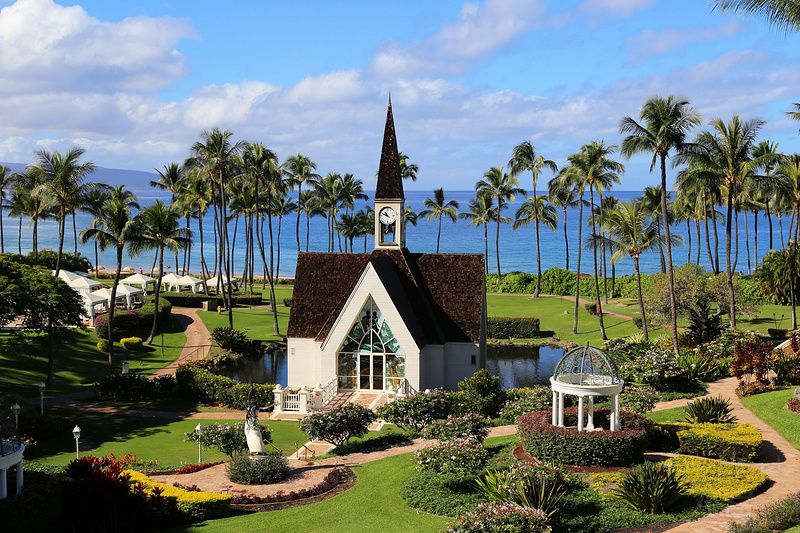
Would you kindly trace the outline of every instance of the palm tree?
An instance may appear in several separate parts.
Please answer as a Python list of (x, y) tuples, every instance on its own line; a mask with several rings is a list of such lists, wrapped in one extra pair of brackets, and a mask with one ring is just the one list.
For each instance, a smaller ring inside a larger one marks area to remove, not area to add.
[(231, 276), (231, 254), (230, 243), (227, 226), (227, 183), (239, 159), (238, 155), (244, 146), (243, 140), (232, 144), (233, 133), (229, 130), (222, 131), (216, 128), (209, 131), (205, 130), (200, 134), (201, 140), (194, 143), (190, 149), (190, 157), (183, 165), (188, 168), (201, 168), (208, 179), (212, 181), (217, 191), (211, 195), (216, 210), (219, 214), (217, 218), (219, 242), (219, 251), (218, 255), (220, 275), (226, 275), (226, 280), (222, 287), (229, 319), (229, 327), (233, 328), (232, 291)]
[[(299, 153), (286, 159), (284, 166), (286, 174), (288, 177), (288, 183), (291, 188), (297, 187), (298, 193), (297, 206), (301, 201), (300, 197), (302, 190), (302, 186), (304, 182), (313, 187), (316, 182), (321, 176), (313, 172), (317, 167), (316, 163), (305, 155)], [(297, 251), (300, 252), (299, 225), (299, 217), (297, 217), (296, 235), (297, 243)]]
[(715, 175), (727, 192), (726, 241), (726, 272), (729, 296), (729, 318), (731, 327), (736, 328), (735, 303), (731, 250), (732, 238), (732, 223), (735, 216), (734, 207), (734, 198), (744, 182), (753, 171), (763, 164), (763, 159), (752, 159), (752, 151), (759, 131), (765, 122), (759, 119), (742, 121), (737, 114), (726, 124), (720, 119), (715, 119), (710, 122), (714, 132), (702, 132), (697, 136), (693, 145), (684, 147), (685, 154), (679, 160), (693, 162), (705, 171)]
[(458, 202), (454, 200), (446, 201), (443, 188), (434, 189), (434, 199), (429, 197), (425, 199), (424, 204), (425, 209), (419, 213), (419, 216), (427, 216), (427, 223), (434, 219), (438, 221), (437, 245), (436, 252), (439, 254), (441, 230), (441, 223), (444, 216), (448, 217), (455, 223), (457, 216)]
[(498, 292), (502, 292), (502, 282), (500, 266), (499, 247), (499, 228), (502, 221), (501, 212), (507, 207), (505, 202), (513, 202), (517, 194), (525, 195), (526, 191), (520, 188), (518, 179), (515, 177), (503, 172), (503, 166), (499, 167), (492, 167), (484, 173), (483, 178), (476, 183), (475, 187), (479, 194), (486, 194), (492, 197), (496, 203), (496, 219), (497, 224), (496, 237), (496, 247), (498, 282)]
[(139, 209), (136, 197), (121, 184), (111, 190), (110, 196), (99, 213), (92, 221), (90, 227), (81, 231), (80, 236), (81, 242), (85, 244), (90, 239), (94, 239), (102, 250), (112, 247), (116, 250), (116, 273), (111, 289), (111, 293), (108, 316), (109, 366), (114, 366), (114, 342), (113, 338), (116, 297), (116, 293), (121, 273), (123, 252), (125, 245), (137, 238), (140, 232), (137, 219), (132, 215), (132, 209)]
[(800, 31), (800, 3), (796, 0), (714, 0), (712, 3), (713, 9), (724, 13), (729, 12), (746, 16), (755, 15), (766, 19), (769, 24), (779, 30), (787, 33)]
[(15, 184), (13, 189), (9, 217), (19, 217), (18, 253), (22, 253), (21, 247), (22, 217), (29, 217), (32, 230), (32, 246), (35, 258), (38, 258), (38, 222), (55, 218), (54, 211), (54, 205), (48, 199), (39, 185), (45, 177), (39, 169), (29, 168), (28, 170), (17, 174), (15, 180)]
[(409, 179), (412, 181), (416, 181), (417, 177), (417, 173), (419, 170), (419, 166), (413, 163), (409, 163), (409, 157), (401, 151), (398, 154), (400, 172), (402, 179)]
[[(205, 260), (203, 244), (204, 235), (203, 226), (203, 218), (208, 211), (208, 207), (212, 202), (212, 197), (211, 184), (200, 169), (195, 168), (187, 171), (186, 178), (184, 182), (184, 186), (176, 199), (176, 208), (179, 212), (190, 213), (198, 219), (198, 224), (201, 264), (201, 272), (203, 279), (209, 277), (209, 270)], [(207, 285), (204, 291), (208, 294)]]
[[(789, 241), (791, 245), (791, 267), (790, 272), (798, 272), (797, 255), (797, 243), (800, 236), (800, 154), (794, 154), (786, 159), (776, 170), (776, 176), (779, 180), (779, 187), (776, 191), (782, 201), (791, 207), (794, 220), (793, 231)], [(792, 307), (792, 329), (797, 329), (796, 299), (795, 292), (798, 288), (794, 286), (794, 276), (789, 274), (790, 290), (790, 303)]]
[(13, 185), (15, 182), (16, 176), (9, 167), (0, 165), (0, 253), (5, 253), (4, 248), (4, 239), (3, 222), (4, 214), (3, 210), (6, 206), (5, 199), (6, 201), (6, 188)]
[(310, 236), (310, 219), (314, 217), (321, 216), (326, 217), (326, 212), (319, 206), (319, 202), (313, 190), (304, 190), (300, 196), (300, 202), (297, 209), (298, 215), (304, 214), (306, 219), (306, 246), (305, 251), (308, 251)]
[[(468, 205), (469, 211), (465, 212), (459, 213), (459, 218), (469, 220), (469, 227), (478, 226), (484, 226), (485, 251), (485, 274), (488, 274), (488, 226), (491, 221), (495, 220), (496, 212), (493, 202), (493, 198), (490, 194), (478, 192), (474, 198), (470, 200)], [(506, 219), (506, 223), (510, 222), (510, 219)]]
[[(408, 235), (405, 231), (406, 226), (410, 224), (415, 227), (418, 225), (418, 220), (419, 214), (412, 209), (410, 205), (406, 205), (403, 213), (404, 235)], [(373, 226), (370, 230), (370, 234), (374, 234), (374, 220), (372, 220)], [(368, 207), (369, 211), (372, 212), (372, 208)]]
[[(773, 174), (774, 169), (784, 161), (786, 157), (778, 151), (778, 143), (774, 143), (768, 140), (761, 140), (753, 149), (752, 157), (765, 163), (755, 170), (761, 173), (754, 175), (756, 187), (760, 197), (764, 204), (766, 212), (765, 215), (769, 224), (769, 249), (773, 249), (773, 229), (769, 203), (775, 193), (776, 183)], [(758, 263), (758, 256), (756, 250), (756, 266)]]
[[(102, 187), (98, 187), (93, 189), (83, 198), (81, 210), (89, 214), (94, 218), (96, 218), (101, 215), (103, 207), (107, 201), (111, 198), (111, 191)], [(95, 267), (99, 266), (98, 243), (95, 239), (94, 243), (95, 259)]]
[(59, 246), (56, 261), (56, 276), (59, 272), (65, 233), (65, 223), (67, 213), (77, 198), (86, 191), (82, 187), (84, 179), (96, 169), (95, 165), (92, 161), (79, 162), (85, 152), (85, 148), (73, 147), (64, 155), (54, 150), (53, 152), (43, 149), (35, 151), (36, 161), (31, 166), (44, 174), (45, 178), (39, 185), (43, 193), (59, 206)]
[(347, 244), (349, 243), (350, 247), (349, 252), (353, 253), (353, 243), (354, 239), (363, 235), (364, 235), (363, 226), (360, 221), (357, 214), (353, 214), (343, 213), (336, 223), (336, 229), (345, 239), (345, 252), (347, 252)]
[(133, 255), (137, 255), (146, 250), (156, 250), (158, 254), (159, 268), (159, 273), (154, 292), (155, 311), (153, 315), (153, 322), (150, 333), (145, 342), (151, 345), (158, 330), (159, 313), (159, 298), (164, 268), (164, 249), (177, 253), (185, 248), (191, 240), (191, 230), (186, 227), (180, 227), (181, 215), (178, 210), (157, 200), (155, 203), (142, 210), (139, 216), (138, 233), (135, 239), (131, 242), (130, 251)]
[[(649, 340), (647, 320), (642, 295), (639, 258), (642, 253), (655, 250), (664, 239), (660, 234), (657, 218), (651, 218), (641, 198), (630, 202), (623, 202), (614, 210), (607, 212), (603, 225), (608, 236), (603, 239), (613, 252), (611, 259), (613, 265), (627, 254), (633, 259), (637, 286), (637, 293), (644, 336), (644, 340)], [(672, 239), (678, 242), (679, 238), (673, 235)]]
[[(617, 145), (605, 145), (603, 140), (591, 142), (583, 146), (579, 152), (567, 157), (569, 165), (563, 172), (565, 180), (574, 180), (580, 190), (579, 217), (579, 243), (581, 233), (583, 201), (583, 192), (587, 187), (590, 192), (590, 207), (594, 205), (594, 192), (607, 188), (614, 183), (618, 183), (620, 179), (618, 174), (624, 171), (623, 165), (610, 159), (610, 155), (617, 151)], [(594, 270), (596, 303), (602, 339), (606, 340), (599, 286), (599, 272), (597, 258), (597, 250), (594, 246)], [(574, 316), (574, 333), (577, 333), (577, 317), (579, 302), (580, 268), (581, 252), (579, 247)], [(591, 241), (596, 241), (596, 224), (593, 216)]]
[(690, 101), (671, 95), (665, 99), (659, 96), (649, 98), (641, 108), (639, 116), (642, 125), (627, 115), (620, 121), (620, 132), (630, 134), (622, 140), (621, 154), (627, 158), (640, 153), (653, 153), (650, 172), (655, 168), (656, 161), (660, 159), (661, 175), (661, 205), (662, 223), (666, 253), (674, 351), (677, 358), (679, 351), (677, 320), (677, 311), (674, 290), (674, 277), (670, 234), (667, 207), (666, 159), (671, 151), (681, 151), (686, 141), (686, 137), (689, 131), (701, 122), (700, 115), (688, 105)]
[(278, 218), (277, 247), (277, 261), (275, 275), (274, 273), (275, 279), (278, 279), (280, 274), (280, 265), (281, 249), (280, 245), (282, 221), (283, 217), (292, 213), (296, 212), (297, 207), (295, 203), (290, 200), (285, 194), (272, 194), (270, 211)]
[(327, 214), (328, 228), (328, 252), (334, 251), (334, 227), (338, 210), (342, 202), (342, 178), (340, 174), (332, 172), (327, 174), (325, 178), (317, 181), (314, 186), (319, 207), (325, 210)]
[[(161, 190), (165, 190), (171, 193), (170, 207), (174, 204), (177, 196), (185, 180), (186, 170), (183, 165), (173, 162), (164, 166), (164, 172), (154, 168), (159, 177), (156, 181), (150, 180), (150, 186)], [(178, 258), (177, 253), (175, 257), (176, 263), (176, 272), (179, 272)]]
[[(546, 197), (542, 196), (536, 197), (531, 196), (519, 208), (516, 212), (514, 221), (512, 226), (514, 231), (523, 225), (529, 226), (532, 221), (537, 224), (541, 222), (555, 233), (558, 217), (554, 206), (548, 202)], [(538, 253), (538, 244), (537, 247), (537, 261), (539, 260)], [(533, 297), (538, 297), (535, 291)], [(537, 287), (540, 285), (537, 280)], [(541, 277), (541, 271), (538, 276)]]
[[(541, 155), (536, 153), (536, 149), (528, 139), (519, 144), (513, 149), (512, 156), (508, 164), (513, 176), (525, 171), (530, 171), (532, 175), (533, 194), (532, 198), (533, 202), (532, 205), (537, 207), (537, 184), (538, 178), (543, 168), (549, 168), (554, 174), (558, 172), (557, 166), (552, 160), (546, 159)], [(541, 267), (538, 211), (536, 209), (531, 213), (534, 217), (534, 222), (537, 268), (537, 279), (533, 297), (538, 297), (541, 289)]]
[(565, 243), (565, 269), (569, 271), (569, 262), (570, 258), (569, 251), (569, 244), (567, 228), (567, 210), (576, 206), (578, 202), (577, 198), (578, 190), (575, 183), (571, 182), (568, 175), (558, 175), (548, 182), (548, 192), (549, 200), (552, 204), (561, 208), (563, 212), (563, 224)]
[[(661, 273), (667, 273), (667, 263), (663, 243), (665, 241), (660, 238), (662, 232), (663, 222), (661, 207), (662, 186), (660, 184), (656, 186), (649, 186), (644, 189), (642, 199), (643, 209), (647, 212), (648, 216), (656, 221), (659, 238), (659, 249)], [(673, 219), (670, 203), (671, 199), (671, 193), (667, 193), (668, 215), (667, 213), (668, 226), (671, 226)]]

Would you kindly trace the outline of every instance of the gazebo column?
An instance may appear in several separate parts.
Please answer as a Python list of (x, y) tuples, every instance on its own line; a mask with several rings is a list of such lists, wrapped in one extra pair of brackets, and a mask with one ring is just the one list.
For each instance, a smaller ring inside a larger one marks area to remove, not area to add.
[(584, 396), (578, 396), (578, 431), (581, 432), (584, 430), (583, 408), (584, 400)]
[(552, 393), (552, 418), (551, 422), (554, 427), (558, 424), (558, 394), (554, 390)]
[(593, 417), (594, 401), (594, 396), (588, 396), (588, 408), (587, 425), (586, 427), (587, 431), (594, 431)]
[(24, 483), (23, 468), (23, 461), (21, 457), (16, 469), (16, 491), (18, 495), (22, 491)]
[(7, 469), (0, 469), (0, 500), (7, 498)]
[(564, 393), (559, 391), (558, 404), (558, 427), (564, 427)]
[(615, 431), (619, 430), (619, 395), (613, 395), (611, 399), (611, 406), (610, 429), (611, 431)]

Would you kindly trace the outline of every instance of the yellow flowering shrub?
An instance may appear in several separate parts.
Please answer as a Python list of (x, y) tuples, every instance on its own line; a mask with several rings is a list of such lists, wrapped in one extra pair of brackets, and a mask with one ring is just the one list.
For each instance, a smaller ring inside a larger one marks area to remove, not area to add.
[(687, 429), (676, 432), (682, 453), (704, 457), (717, 458), (725, 460), (743, 462), (753, 462), (759, 457), (763, 439), (761, 433), (753, 426), (749, 424), (694, 424)]
[(125, 470), (122, 474), (129, 474), (131, 483), (142, 482), (146, 487), (146, 491), (150, 492), (155, 488), (160, 488), (164, 497), (175, 500), (177, 507), (192, 520), (205, 520), (223, 517), (229, 515), (232, 495), (228, 494), (220, 494), (205, 492), (190, 491), (169, 485), (153, 481), (144, 474), (131, 470)]
[[(703, 495), (725, 501), (735, 500), (751, 492), (755, 492), (764, 486), (768, 480), (768, 476), (755, 467), (740, 465), (734, 465), (714, 460), (685, 455), (681, 455), (665, 461), (675, 469), (684, 482), (690, 482), (689, 495)], [(586, 477), (587, 483), (598, 493), (605, 495), (621, 481), (624, 475), (624, 471), (616, 472), (592, 474)]]

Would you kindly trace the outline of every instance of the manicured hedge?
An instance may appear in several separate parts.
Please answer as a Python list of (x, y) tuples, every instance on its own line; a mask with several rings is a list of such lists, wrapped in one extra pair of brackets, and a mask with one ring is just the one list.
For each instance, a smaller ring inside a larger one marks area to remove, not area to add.
[[(131, 336), (131, 331), (145, 327), (151, 327), (153, 320), (153, 314), (155, 310), (154, 298), (151, 296), (145, 299), (145, 303), (141, 308), (130, 311), (115, 311), (114, 316), (115, 339), (118, 340), (125, 337)], [(103, 313), (95, 316), (95, 334), (101, 339), (108, 339), (108, 334), (107, 325), (108, 317), (108, 313)], [(159, 302), (160, 316), (160, 320), (163, 322), (170, 318), (172, 307), (172, 303), (161, 298)]]
[[(623, 410), (620, 420), (621, 429), (617, 431), (589, 431), (578, 432), (575, 427), (558, 427), (551, 425), (551, 411), (539, 411), (519, 417), (519, 428), (522, 445), (526, 452), (540, 460), (579, 466), (629, 466), (643, 461), (643, 454), (648, 443), (652, 422), (641, 416)], [(594, 410), (594, 427), (608, 427), (609, 410), (605, 409)], [(577, 408), (565, 409), (565, 426), (577, 426)]]
[[(204, 301), (213, 300), (220, 302), (222, 301), (222, 295), (216, 295), (210, 296), (202, 293), (182, 292), (166, 291), (160, 293), (160, 298), (166, 299), (174, 306), (190, 308), (201, 308)], [(260, 305), (263, 303), (261, 294), (250, 294), (243, 293), (232, 295), (234, 305), (244, 306), (253, 305)]]
[(519, 338), (526, 339), (539, 337), (540, 327), (540, 322), (538, 318), (495, 317), (488, 318), (488, 338), (497, 339), (504, 339)]
[(669, 460), (670, 464), (691, 483), (690, 493), (704, 495), (726, 501), (736, 500), (752, 494), (764, 487), (769, 480), (768, 476), (757, 468), (743, 465), (735, 465), (687, 455), (680, 455)]
[(763, 440), (761, 433), (750, 424), (712, 424), (693, 424), (689, 428), (676, 432), (682, 453), (737, 462), (755, 462), (759, 457)]
[(122, 473), (130, 475), (130, 483), (143, 483), (146, 487), (146, 491), (151, 494), (154, 488), (161, 489), (164, 497), (175, 500), (179, 509), (189, 520), (197, 521), (221, 518), (229, 515), (232, 495), (197, 491), (191, 491), (165, 484), (152, 481), (144, 474), (131, 470), (126, 470)]
[[(176, 372), (177, 385), (181, 395), (190, 399), (211, 403), (216, 403), (230, 408), (243, 410), (247, 408), (247, 398), (251, 385), (237, 382), (233, 379), (215, 374), (208, 369), (202, 368), (195, 363), (190, 363), (179, 368)], [(253, 384), (253, 399), (259, 406), (267, 406), (272, 405), (274, 398), (273, 392), (275, 384)]]

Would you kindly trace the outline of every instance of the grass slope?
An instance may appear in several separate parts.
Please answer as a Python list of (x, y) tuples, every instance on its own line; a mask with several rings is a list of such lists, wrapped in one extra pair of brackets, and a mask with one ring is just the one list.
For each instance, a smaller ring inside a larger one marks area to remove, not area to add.
[(740, 399), (744, 405), (760, 418), (776, 430), (796, 448), (800, 449), (800, 414), (789, 411), (786, 407), (788, 400), (794, 396), (794, 386), (787, 389), (764, 393)]

